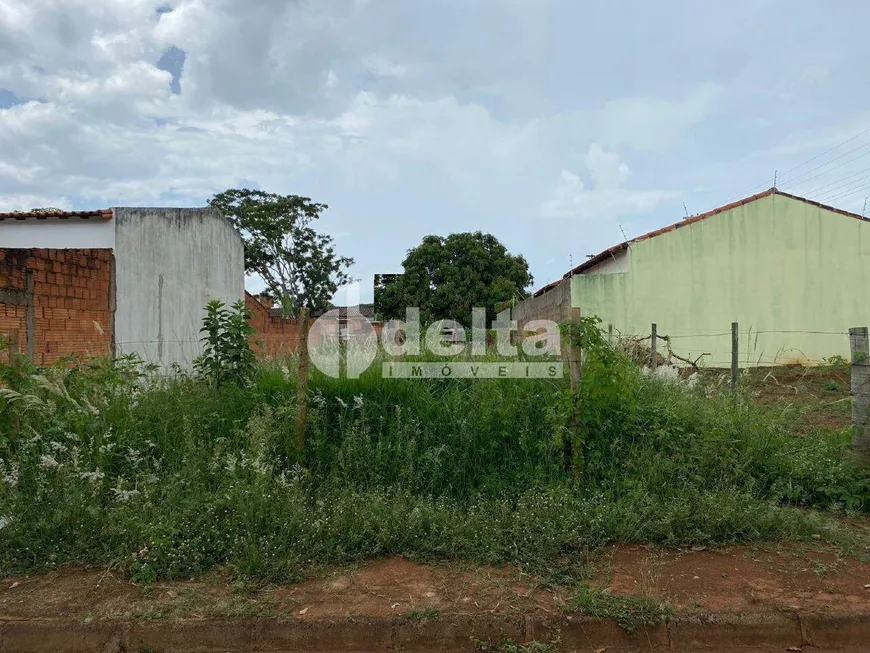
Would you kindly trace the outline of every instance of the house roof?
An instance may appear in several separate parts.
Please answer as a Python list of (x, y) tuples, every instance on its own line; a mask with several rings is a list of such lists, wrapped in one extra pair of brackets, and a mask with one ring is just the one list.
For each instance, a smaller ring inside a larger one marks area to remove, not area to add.
[(608, 248), (588, 259), (565, 274), (562, 279), (553, 282), (535, 292), (533, 296), (538, 296), (550, 290), (576, 274), (580, 274), (606, 260), (617, 253), (629, 248), (632, 243), (649, 239), (675, 230), (738, 207), (772, 195), (779, 195), (803, 202), (823, 209), (860, 220), (870, 221), (870, 218), (799, 196), (784, 192), (773, 187), (765, 191), (694, 216), (689, 217), (671, 225), (655, 230)]
[(0, 221), (9, 220), (16, 220), (20, 221), (29, 220), (45, 220), (49, 218), (60, 219), (65, 220), (69, 219), (78, 220), (100, 220), (107, 221), (112, 219), (112, 210), (108, 209), (81, 211), (67, 211), (44, 209), (27, 211), (0, 212)]

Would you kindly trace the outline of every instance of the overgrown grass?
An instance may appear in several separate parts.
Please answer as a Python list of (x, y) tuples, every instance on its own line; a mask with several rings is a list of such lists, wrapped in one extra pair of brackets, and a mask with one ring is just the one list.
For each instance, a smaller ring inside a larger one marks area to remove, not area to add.
[(391, 554), (497, 563), (509, 561), (545, 566), (610, 542), (709, 543), (838, 535), (833, 513), (865, 510), (870, 494), (867, 475), (853, 469), (846, 454), (847, 433), (826, 431), (815, 437), (792, 437), (788, 422), (740, 401), (644, 376), (624, 358), (587, 362), (581, 394), (582, 471), (577, 485), (563, 466), (570, 403), (565, 380), (384, 380), (375, 369), (355, 380), (312, 377), (309, 439), (304, 460), (295, 458), (295, 388), (292, 371), (280, 364), (262, 365), (246, 387), (209, 385), (193, 378), (141, 379), (130, 364), (99, 361), (74, 367), (2, 372), (6, 388), (0, 394), (0, 573), (45, 569), (69, 561), (97, 565), (119, 565), (141, 581), (196, 576), (218, 565), (230, 565), (242, 577), (283, 581), (296, 579), (313, 564), (349, 561)]
[(665, 622), (673, 612), (673, 608), (668, 604), (651, 597), (614, 595), (607, 590), (594, 588), (581, 584), (564, 608), (568, 611), (576, 611), (600, 619), (611, 618), (628, 633), (633, 633), (642, 628), (653, 628)]

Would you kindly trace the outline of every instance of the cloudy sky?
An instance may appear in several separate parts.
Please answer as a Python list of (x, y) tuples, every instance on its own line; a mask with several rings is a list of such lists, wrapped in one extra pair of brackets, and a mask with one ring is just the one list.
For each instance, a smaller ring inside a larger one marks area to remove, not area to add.
[(138, 0), (0, 0), (0, 210), (150, 205), (201, 206), (217, 191), (242, 186), (306, 195), (331, 205), (320, 226), (334, 236), (341, 253), (357, 259), (353, 272), (370, 289), (372, 273), (400, 271), (405, 252), (427, 234), (487, 230), (528, 259), (538, 288), (591, 254), (629, 237), (770, 187), (778, 170), (779, 187), (861, 212), (870, 167), (870, 109), (868, 3), (843, 0), (834, 9), (814, 0), (659, 1), (637, 0), (174, 0), (161, 4)]

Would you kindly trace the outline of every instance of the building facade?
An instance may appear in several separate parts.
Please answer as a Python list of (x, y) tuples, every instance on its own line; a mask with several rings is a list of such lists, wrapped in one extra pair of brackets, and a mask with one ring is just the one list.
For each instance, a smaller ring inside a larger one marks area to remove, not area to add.
[[(849, 357), (848, 328), (870, 325), (870, 304), (862, 299), (870, 279), (870, 222), (864, 217), (772, 189), (609, 248), (568, 272), (564, 278), (546, 287), (515, 309), (514, 318), (522, 322), (537, 317), (568, 319), (570, 307), (580, 307), (582, 315), (596, 315), (618, 335), (648, 337), (654, 322), (660, 335), (668, 335), (674, 354), (707, 366), (722, 367), (731, 363), (731, 322), (739, 323), (739, 365), (813, 364), (834, 356)], [(536, 306), (560, 307), (540, 316)], [(570, 290), (570, 302), (562, 301)]]
[(229, 223), (214, 209), (116, 208), (102, 211), (9, 213), (0, 214), (0, 333), (14, 340), (16, 347), (39, 364), (48, 364), (68, 354), (90, 355), (137, 354), (146, 362), (166, 368), (176, 365), (188, 370), (201, 351), (200, 328), (206, 302), (216, 298), (228, 304), (244, 298), (244, 259), (242, 239)]

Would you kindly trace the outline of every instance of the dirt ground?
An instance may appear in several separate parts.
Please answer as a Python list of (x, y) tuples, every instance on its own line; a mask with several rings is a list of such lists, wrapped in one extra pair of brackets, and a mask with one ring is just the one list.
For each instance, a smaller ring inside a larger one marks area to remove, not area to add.
[[(515, 567), (497, 568), (423, 564), (396, 557), (354, 567), (325, 571), (318, 577), (294, 585), (254, 587), (230, 583), (219, 573), (197, 580), (156, 584), (145, 588), (101, 570), (62, 569), (45, 575), (13, 577), (0, 580), (0, 619), (73, 618), (85, 622), (109, 618), (134, 618), (141, 619), (273, 616), (315, 619), (326, 617), (391, 616), (425, 619), (439, 614), (562, 613), (574, 590), (569, 586), (549, 585)], [(616, 546), (600, 552), (590, 567), (589, 585), (609, 588), (612, 594), (651, 597), (683, 613), (737, 613), (799, 610), (828, 614), (870, 614), (870, 562), (844, 556), (825, 546), (792, 545), (738, 546), (709, 550), (664, 550), (642, 546)]]
[[(757, 403), (778, 414), (787, 413), (793, 424), (797, 435), (806, 434), (817, 428), (841, 429), (849, 426), (851, 417), (850, 370), (846, 364), (809, 367), (797, 365), (747, 369), (741, 372), (741, 386)], [(703, 374), (725, 380), (730, 373), (720, 370), (705, 370)], [(728, 387), (724, 381), (721, 386)]]

